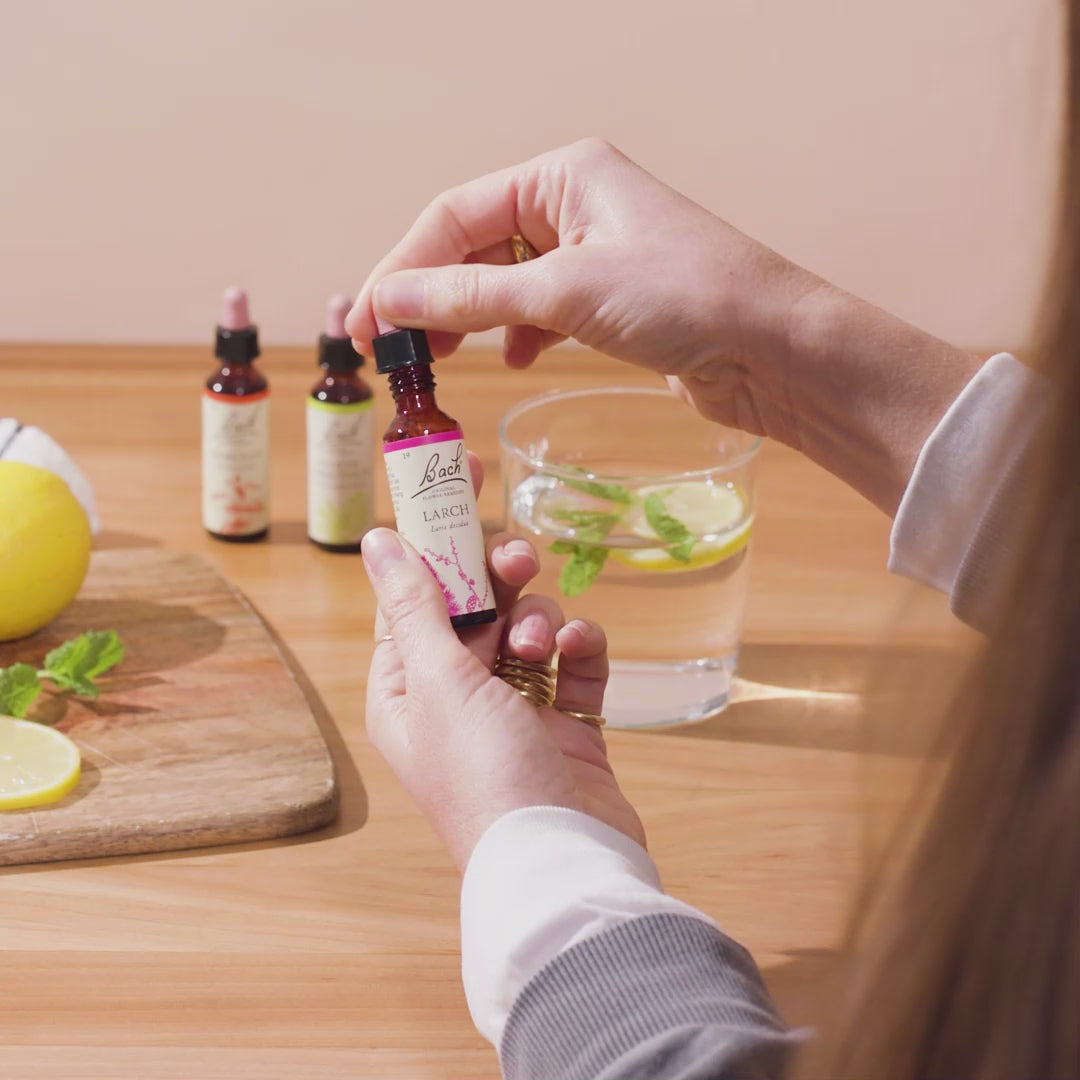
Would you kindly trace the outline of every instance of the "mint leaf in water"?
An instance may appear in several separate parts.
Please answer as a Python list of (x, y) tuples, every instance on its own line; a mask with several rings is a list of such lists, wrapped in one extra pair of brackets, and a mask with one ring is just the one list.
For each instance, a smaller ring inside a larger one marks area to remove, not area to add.
[(574, 527), (577, 539), (585, 543), (597, 543), (604, 540), (621, 518), (621, 514), (587, 510), (551, 510), (548, 515), (554, 520), (564, 522)]
[(18, 663), (0, 670), (0, 714), (11, 716), (17, 718), (23, 718), (41, 690), (41, 685), (37, 674), (32, 666), (24, 663)]
[(604, 564), (610, 549), (600, 545), (622, 517), (622, 513), (609, 513), (598, 511), (568, 509), (548, 511), (552, 519), (564, 522), (574, 527), (576, 540), (556, 540), (548, 547), (553, 553), (571, 556), (561, 569), (558, 582), (560, 590), (567, 597), (579, 595), (592, 585)]
[(667, 549), (672, 558), (680, 562), (689, 563), (692, 549), (696, 541), (693, 535), (682, 522), (667, 513), (661, 494), (653, 493), (646, 498), (644, 505), (646, 521), (659, 538), (672, 546)]
[[(567, 486), (598, 498), (630, 506), (634, 500), (632, 492), (624, 486), (613, 484), (606, 484), (589, 480), (574, 480), (566, 478), (561, 478), (561, 482)], [(585, 473), (585, 469), (575, 466), (565, 466), (574, 471)]]
[(93, 683), (93, 678), (109, 670), (123, 659), (124, 648), (116, 631), (92, 631), (65, 643), (52, 651), (46, 656), (44, 669), (41, 673), (62, 688), (93, 698), (99, 697), (99, 689)]
[(690, 563), (692, 550), (697, 542), (692, 537), (684, 541), (669, 548), (667, 553), (675, 560), (686, 564)]
[[(560, 590), (564, 595), (570, 597), (578, 595), (591, 586), (605, 563), (609, 552), (608, 548), (579, 544), (573, 545), (573, 551), (561, 570), (558, 582)], [(555, 542), (561, 544), (566, 542)]]
[(549, 550), (556, 554), (563, 555), (569, 555), (574, 554), (577, 549), (578, 545), (568, 540), (557, 540), (549, 545)]

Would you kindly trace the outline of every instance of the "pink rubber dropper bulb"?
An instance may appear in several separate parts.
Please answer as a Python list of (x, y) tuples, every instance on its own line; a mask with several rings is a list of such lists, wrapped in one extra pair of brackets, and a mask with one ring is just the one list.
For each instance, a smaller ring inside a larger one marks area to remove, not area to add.
[(251, 326), (249, 313), (247, 293), (242, 289), (234, 286), (227, 289), (224, 294), (222, 309), (221, 327), (226, 330), (235, 331), (247, 329)]
[(348, 339), (349, 335), (345, 327), (345, 320), (352, 306), (351, 301), (345, 295), (337, 294), (330, 300), (327, 307), (324, 331), (327, 337), (337, 339)]

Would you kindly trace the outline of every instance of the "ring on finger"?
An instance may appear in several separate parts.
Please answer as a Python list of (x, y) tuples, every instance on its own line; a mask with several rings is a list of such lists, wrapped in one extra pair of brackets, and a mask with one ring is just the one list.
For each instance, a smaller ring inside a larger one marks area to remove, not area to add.
[(537, 258), (539, 254), (533, 245), (520, 234), (514, 234), (511, 238), (511, 243), (515, 259), (518, 264)]
[(563, 714), (599, 728), (603, 727), (606, 723), (606, 719), (602, 715), (566, 709), (559, 709)]
[(500, 655), (496, 661), (494, 674), (509, 685), (536, 707), (550, 706), (555, 698), (554, 668), (544, 663), (528, 661)]

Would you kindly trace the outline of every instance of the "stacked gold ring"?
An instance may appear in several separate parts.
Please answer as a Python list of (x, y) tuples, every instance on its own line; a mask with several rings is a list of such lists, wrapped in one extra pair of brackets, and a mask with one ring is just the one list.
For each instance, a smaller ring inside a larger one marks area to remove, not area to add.
[(566, 709), (559, 710), (565, 715), (574, 718), (598, 728), (602, 727), (606, 724), (606, 720), (602, 715), (582, 712)]
[(536, 707), (549, 706), (553, 704), (555, 696), (554, 668), (544, 663), (526, 661), (511, 657), (498, 656), (496, 663), (494, 674), (506, 682)]
[(512, 249), (514, 254), (515, 260), (518, 264), (537, 258), (539, 254), (532, 244), (519, 234), (514, 234), (511, 238)]

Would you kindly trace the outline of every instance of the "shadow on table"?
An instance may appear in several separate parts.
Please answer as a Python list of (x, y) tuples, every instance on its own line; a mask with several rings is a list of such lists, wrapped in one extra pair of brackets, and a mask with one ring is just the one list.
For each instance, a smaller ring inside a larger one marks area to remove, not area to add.
[(306, 835), (272, 842), (276, 844), (324, 839), (349, 834), (362, 828), (366, 822), (369, 808), (366, 790), (357, 767), (331, 714), (305, 670), (271, 623), (264, 619), (267, 629), (305, 696), (332, 759), (338, 790), (338, 812), (335, 820), (326, 826)]
[(793, 1028), (821, 1023), (823, 997), (835, 986), (839, 971), (840, 953), (834, 950), (808, 949), (786, 953), (778, 963), (762, 965), (762, 974), (771, 995), (784, 1021)]
[(964, 671), (965, 654), (961, 650), (906, 645), (886, 646), (774, 644), (747, 644), (740, 653), (738, 678), (731, 705), (724, 711), (699, 722), (654, 730), (654, 734), (843, 751), (864, 751), (901, 756), (923, 755), (938, 711)]

